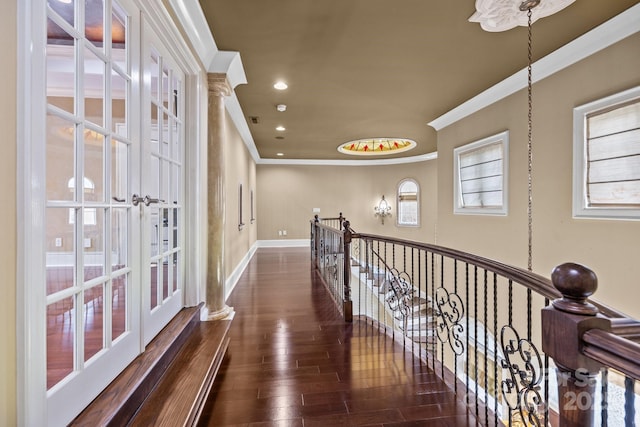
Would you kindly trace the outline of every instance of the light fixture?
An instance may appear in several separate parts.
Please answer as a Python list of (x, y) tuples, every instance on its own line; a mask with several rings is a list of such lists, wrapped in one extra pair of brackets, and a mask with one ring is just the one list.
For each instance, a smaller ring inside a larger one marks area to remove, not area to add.
[(280, 125), (276, 127), (276, 130), (281, 132), (286, 130), (286, 128), (284, 126)]
[(528, 17), (520, 12), (535, 9), (532, 14), (531, 22), (554, 14), (572, 4), (575, 0), (557, 0), (540, 2), (540, 0), (525, 0), (518, 4), (518, 2), (513, 0), (476, 0), (476, 11), (469, 19), (470, 22), (476, 22), (480, 24), (483, 30), (490, 32), (497, 32), (509, 30), (517, 26), (528, 26)]
[(342, 144), (336, 149), (341, 153), (351, 155), (370, 156), (394, 154), (410, 150), (417, 146), (415, 141), (403, 138), (367, 138), (350, 141)]
[(284, 153), (279, 152), (278, 154), (277, 152), (277, 156), (281, 156), (279, 157), (284, 156)]
[(380, 201), (377, 206), (374, 207), (375, 215), (381, 218), (381, 223), (384, 224), (384, 218), (387, 216), (391, 216), (391, 207), (387, 202), (383, 194), (382, 197)]
[(278, 90), (285, 90), (289, 87), (288, 86), (285, 82), (281, 81), (279, 81), (274, 84), (274, 88)]
[(288, 107), (284, 104), (278, 104), (276, 107), (277, 111), (281, 112), (285, 112), (287, 108)]
[(72, 0), (58, 0), (59, 3), (67, 4), (71, 4), (72, 2)]

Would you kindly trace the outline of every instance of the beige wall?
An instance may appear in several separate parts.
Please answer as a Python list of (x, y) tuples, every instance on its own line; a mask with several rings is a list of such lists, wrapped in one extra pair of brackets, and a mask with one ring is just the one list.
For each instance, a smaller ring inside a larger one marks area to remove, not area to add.
[[(341, 211), (350, 222), (353, 229), (358, 232), (393, 235), (402, 238), (433, 243), (436, 220), (437, 180), (437, 160), (416, 163), (380, 166), (299, 166), (257, 165), (258, 194), (258, 240), (291, 239), (309, 239), (309, 221), (314, 217), (313, 208), (320, 208), (320, 217), (337, 217)], [(421, 227), (397, 227), (396, 222), (396, 208), (395, 197), (398, 184), (405, 178), (414, 178), (420, 184)], [(392, 206), (392, 217), (385, 219), (384, 225), (374, 215), (374, 209), (383, 194)], [(279, 237), (278, 230), (287, 230), (287, 237)]]
[[(637, 302), (640, 298), (640, 265), (639, 261), (640, 221), (588, 220), (572, 218), (572, 161), (573, 107), (640, 85), (640, 33), (628, 38), (534, 85), (533, 166), (533, 270), (548, 277), (553, 266), (569, 261), (585, 264), (594, 270), (600, 279), (596, 299), (638, 318), (640, 313)], [(439, 170), (438, 233), (440, 244), (468, 251), (526, 268), (527, 263), (527, 104), (526, 89), (440, 131), (438, 135)], [(504, 217), (453, 215), (453, 148), (505, 130), (510, 130), (509, 187), (509, 215)]]
[(2, 156), (0, 158), (0, 180), (3, 184), (1, 196), (0, 222), (4, 226), (3, 243), (0, 247), (0, 268), (2, 279), (0, 283), (1, 296), (0, 301), (0, 351), (0, 425), (16, 425), (16, 419), (16, 305), (16, 260), (17, 248), (16, 230), (17, 226), (16, 207), (16, 140), (17, 136), (16, 131), (17, 43), (16, 11), (17, 0), (11, 0), (3, 3), (3, 12), (0, 18), (0, 25), (3, 29), (3, 36), (0, 40), (0, 49), (4, 64), (15, 64), (4, 68), (0, 85), (0, 91), (3, 95), (0, 101), (0, 126), (3, 130)]
[[(257, 232), (257, 222), (251, 223), (251, 207), (250, 196), (252, 189), (254, 193), (254, 210), (256, 209), (255, 200), (257, 196), (256, 183), (256, 165), (228, 114), (226, 115), (227, 143), (225, 175), (226, 189), (225, 252), (225, 269), (227, 277), (232, 274), (235, 269), (249, 251), (256, 240)], [(242, 206), (244, 227), (239, 231), (239, 187), (242, 183)]]

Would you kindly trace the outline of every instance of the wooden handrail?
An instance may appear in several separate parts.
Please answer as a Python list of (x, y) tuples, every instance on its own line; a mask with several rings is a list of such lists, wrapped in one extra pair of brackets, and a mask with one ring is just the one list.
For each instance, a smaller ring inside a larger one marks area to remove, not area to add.
[(638, 357), (640, 354), (640, 344), (619, 336), (613, 333), (598, 329), (590, 329), (583, 334), (582, 338), (584, 342), (583, 353), (587, 356), (599, 362), (608, 367), (615, 369), (636, 380), (640, 380), (640, 364)]

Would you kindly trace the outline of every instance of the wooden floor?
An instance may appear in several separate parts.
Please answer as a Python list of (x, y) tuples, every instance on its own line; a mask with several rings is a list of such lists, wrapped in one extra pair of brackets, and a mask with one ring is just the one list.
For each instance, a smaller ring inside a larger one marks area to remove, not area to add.
[(311, 270), (309, 249), (300, 248), (258, 249), (227, 303), (237, 311), (230, 330), (231, 340), (226, 359), (222, 365), (202, 417), (201, 426), (323, 426), (476, 426), (475, 418), (436, 375), (391, 339), (378, 333), (365, 323), (344, 324), (329, 295)]

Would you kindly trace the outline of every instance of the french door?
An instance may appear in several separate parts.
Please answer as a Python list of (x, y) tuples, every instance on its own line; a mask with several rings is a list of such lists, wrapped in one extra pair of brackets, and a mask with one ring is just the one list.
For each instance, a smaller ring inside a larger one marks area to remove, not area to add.
[(184, 76), (153, 28), (148, 25), (133, 0), (47, 1), (46, 88), (46, 108), (44, 160), (46, 181), (44, 223), (45, 270), (42, 275), (45, 292), (46, 344), (43, 350), (46, 364), (46, 425), (66, 425), (143, 350), (145, 346), (182, 307), (184, 264), (183, 240)]
[(142, 303), (144, 344), (148, 343), (168, 322), (182, 306), (183, 251), (181, 242), (183, 237), (182, 226), (184, 135), (183, 117), (184, 105), (184, 76), (155, 32), (145, 22), (143, 34), (144, 86), (143, 107), (143, 117), (147, 117), (142, 135), (141, 184), (144, 208), (142, 235), (142, 268), (143, 298)]

